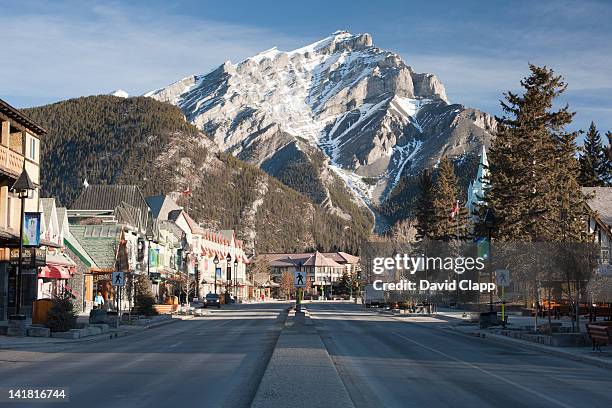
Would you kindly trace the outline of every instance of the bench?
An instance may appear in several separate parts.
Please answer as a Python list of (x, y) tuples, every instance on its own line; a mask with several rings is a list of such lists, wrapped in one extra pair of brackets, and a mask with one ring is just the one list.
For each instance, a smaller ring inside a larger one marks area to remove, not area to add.
[(177, 305), (163, 304), (157, 304), (153, 306), (158, 313), (159, 314), (172, 314), (176, 310), (178, 306)]
[(601, 351), (601, 346), (604, 346), (612, 344), (612, 322), (597, 322), (595, 323), (587, 323), (586, 325), (587, 333), (593, 344), (593, 350)]

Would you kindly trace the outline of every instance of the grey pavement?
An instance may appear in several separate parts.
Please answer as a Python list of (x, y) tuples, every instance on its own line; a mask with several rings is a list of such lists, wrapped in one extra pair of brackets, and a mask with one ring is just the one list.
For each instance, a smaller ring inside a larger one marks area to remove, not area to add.
[(316, 332), (309, 318), (303, 319), (298, 319), (291, 313), (281, 334), (252, 404), (252, 408), (280, 407), (289, 406), (293, 408), (306, 407), (327, 407), (348, 408), (353, 407), (351, 400), (320, 337)]
[(205, 317), (198, 317), (106, 341), (63, 344), (43, 344), (0, 351), (0, 390), (17, 387), (68, 387), (70, 398), (69, 403), (18, 403), (1, 405), (20, 407), (33, 406), (105, 408), (110, 407), (164, 407), (173, 406), (196, 407), (245, 407), (250, 405), (264, 372), (285, 319), (287, 303), (262, 303), (215, 310)]
[(612, 407), (612, 371), (563, 358), (526, 349), (516, 344), (501, 344), (477, 337), (454, 334), (447, 329), (448, 320), (434, 317), (415, 317), (399, 318), (376, 313), (355, 305), (332, 303), (311, 303), (307, 307), (355, 407), (476, 407)]

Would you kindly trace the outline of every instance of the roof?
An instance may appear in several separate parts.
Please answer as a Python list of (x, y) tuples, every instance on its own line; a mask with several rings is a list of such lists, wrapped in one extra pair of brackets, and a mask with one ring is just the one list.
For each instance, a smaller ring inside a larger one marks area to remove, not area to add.
[(48, 132), (42, 127), (5, 101), (0, 98), (0, 112), (24, 127), (30, 130), (37, 135), (43, 135)]
[(71, 210), (95, 210), (114, 211), (118, 210), (118, 219), (123, 218), (123, 222), (129, 221), (134, 222), (133, 226), (145, 229), (148, 222), (148, 218), (149, 208), (139, 187), (135, 185), (90, 185), (81, 191), (81, 193), (71, 206)]
[(87, 266), (90, 268), (100, 269), (98, 266), (93, 259), (87, 252), (77, 239), (73, 236), (71, 232), (67, 232), (69, 233), (64, 237), (64, 242), (67, 248), (71, 251)]
[(302, 266), (319, 266), (338, 267), (348, 263), (354, 264), (359, 262), (359, 257), (354, 256), (344, 252), (324, 253), (317, 252), (313, 253), (279, 253), (263, 254), (257, 255), (266, 258), (270, 266), (284, 267), (291, 266), (297, 266), (301, 263)]
[(323, 255), (334, 260), (335, 261), (341, 264), (356, 264), (360, 262), (360, 258), (357, 256), (352, 255), (345, 252), (335, 252), (331, 253), (323, 253)]
[(158, 195), (156, 196), (152, 196), (145, 198), (146, 202), (151, 210), (153, 218), (157, 218), (163, 220), (168, 220), (168, 216), (170, 211), (181, 209), (182, 208), (167, 195)]
[(111, 269), (115, 267), (116, 252), (122, 227), (118, 225), (106, 224), (108, 225), (71, 225), (70, 230), (72, 235), (100, 269)]
[(612, 227), (612, 187), (583, 187), (582, 190), (583, 194), (587, 195), (587, 203), (590, 209), (597, 213), (598, 217), (603, 223), (609, 227)]
[(64, 227), (64, 222), (66, 222), (67, 218), (67, 209), (64, 207), (58, 207), (56, 208), (58, 223), (58, 228), (60, 232), (61, 232)]
[(329, 257), (324, 256), (324, 255), (317, 251), (309, 257), (306, 261), (301, 264), (304, 266), (312, 266), (333, 267), (337, 267), (341, 266), (340, 264)]
[[(50, 227), (53, 209), (55, 205), (55, 198), (40, 198), (39, 201), (43, 219), (47, 231)], [(59, 232), (59, 227), (58, 230)]]

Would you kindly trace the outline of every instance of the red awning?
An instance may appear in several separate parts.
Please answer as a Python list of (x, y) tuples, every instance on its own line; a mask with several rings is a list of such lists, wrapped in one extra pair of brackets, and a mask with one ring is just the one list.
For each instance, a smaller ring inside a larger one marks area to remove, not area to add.
[(71, 277), (68, 269), (61, 266), (48, 265), (41, 268), (38, 274), (39, 279), (40, 278), (63, 279), (68, 279)]

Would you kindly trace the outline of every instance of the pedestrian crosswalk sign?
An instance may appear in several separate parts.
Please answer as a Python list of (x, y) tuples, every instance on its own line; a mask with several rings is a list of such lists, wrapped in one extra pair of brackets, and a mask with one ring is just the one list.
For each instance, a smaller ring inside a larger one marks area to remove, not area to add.
[(125, 286), (125, 272), (112, 272), (112, 285), (121, 287)]
[(510, 275), (509, 270), (496, 270), (495, 272), (496, 282), (498, 287), (508, 287), (510, 282)]
[(297, 287), (305, 287), (306, 281), (306, 273), (301, 271), (295, 271), (294, 274), (294, 286)]

